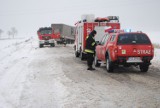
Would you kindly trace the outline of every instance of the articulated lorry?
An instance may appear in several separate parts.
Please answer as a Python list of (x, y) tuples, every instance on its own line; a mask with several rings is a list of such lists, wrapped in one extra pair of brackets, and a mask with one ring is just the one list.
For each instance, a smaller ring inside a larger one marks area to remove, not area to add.
[(37, 32), (39, 39), (39, 47), (41, 48), (45, 45), (52, 45), (50, 46), (54, 47), (56, 43), (59, 44), (69, 44), (74, 43), (75, 37), (74, 30), (76, 28), (68, 25), (62, 24), (51, 24), (51, 27), (47, 27), (39, 28), (39, 30)]

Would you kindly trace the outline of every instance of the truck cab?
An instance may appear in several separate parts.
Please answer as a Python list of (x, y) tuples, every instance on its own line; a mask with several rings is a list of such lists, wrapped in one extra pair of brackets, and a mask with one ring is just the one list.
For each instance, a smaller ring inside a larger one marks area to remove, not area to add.
[(45, 28), (40, 28), (37, 32), (39, 39), (39, 47), (41, 48), (45, 45), (50, 45), (52, 47), (56, 46), (55, 45), (55, 39), (60, 38), (60, 34), (57, 33), (57, 34), (54, 33), (51, 27), (43, 27)]
[(108, 72), (113, 72), (115, 65), (131, 66), (132, 65), (136, 66), (138, 65), (142, 73), (143, 72), (147, 72), (149, 68), (150, 63), (153, 58), (154, 54), (154, 48), (149, 38), (145, 33), (139, 32), (126, 32), (123, 30), (112, 30), (112, 32), (105, 33), (102, 39), (99, 43), (96, 48), (95, 62), (95, 66), (100, 66), (100, 61), (102, 61), (106, 63), (106, 68)]

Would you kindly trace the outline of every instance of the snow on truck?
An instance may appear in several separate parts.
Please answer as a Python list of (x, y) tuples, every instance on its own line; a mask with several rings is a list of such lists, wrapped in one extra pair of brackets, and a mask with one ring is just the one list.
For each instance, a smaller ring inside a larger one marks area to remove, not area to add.
[[(120, 29), (119, 17), (117, 16), (110, 16), (103, 18), (97, 17), (99, 18), (95, 18), (94, 15), (82, 15), (81, 21), (79, 21), (74, 25), (76, 26), (75, 31), (75, 44), (74, 49), (75, 47), (75, 56), (78, 57), (80, 56), (81, 60), (85, 59), (86, 57), (86, 53), (84, 52), (86, 44), (86, 38), (89, 34), (91, 31), (95, 29), (97, 31), (99, 31), (100, 29), (104, 29), (104, 27), (109, 29), (113, 28), (116, 29)], [(97, 35), (95, 36), (95, 40), (98, 41), (103, 37), (97, 32)]]
[(118, 30), (114, 29), (109, 31), (104, 34), (102, 39), (96, 47), (96, 52), (94, 62), (95, 66), (99, 67), (100, 66), (102, 62), (106, 63), (106, 70), (109, 72), (113, 72), (115, 66), (117, 65), (121, 65), (126, 66), (128, 67), (132, 65), (137, 66), (140, 68), (141, 72), (147, 72), (149, 68), (150, 63), (153, 58), (154, 54), (154, 48), (149, 38), (145, 33), (139, 32), (131, 32), (131, 30)]

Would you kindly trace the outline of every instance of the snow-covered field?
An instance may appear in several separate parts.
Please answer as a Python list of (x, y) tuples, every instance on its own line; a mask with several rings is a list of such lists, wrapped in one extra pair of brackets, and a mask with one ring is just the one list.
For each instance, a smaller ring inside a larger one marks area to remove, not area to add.
[(155, 56), (154, 60), (157, 61), (155, 60), (160, 61), (160, 49), (155, 49)]
[(104, 67), (96, 68), (96, 71), (87, 71), (86, 61), (82, 61), (78, 58), (74, 57), (73, 45), (62, 46), (50, 47), (38, 48), (38, 44), (37, 39), (31, 38), (26, 39), (0, 40), (0, 84), (0, 108), (133, 108), (160, 108), (160, 67), (159, 69), (160, 61), (160, 49), (155, 49), (155, 56), (149, 69), (148, 73), (140, 73), (138, 68), (121, 68), (115, 69), (115, 73), (107, 73)]
[(153, 65), (158, 68), (160, 69), (160, 49), (155, 49), (154, 53), (154, 57), (152, 61)]
[(0, 60), (4, 58), (6, 57), (4, 56), (8, 56), (13, 53), (19, 50), (20, 49), (22, 49), (19, 47), (23, 47), (25, 44), (25, 42), (27, 42), (32, 38), (20, 38), (16, 39), (0, 39), (0, 53), (1, 51), (0, 56)]

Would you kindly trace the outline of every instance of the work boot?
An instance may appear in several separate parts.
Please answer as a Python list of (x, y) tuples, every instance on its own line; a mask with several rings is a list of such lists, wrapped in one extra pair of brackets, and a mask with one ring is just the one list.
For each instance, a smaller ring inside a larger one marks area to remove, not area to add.
[(95, 68), (91, 68), (91, 70), (95, 70)]
[(95, 70), (95, 68), (90, 67), (86, 70)]

